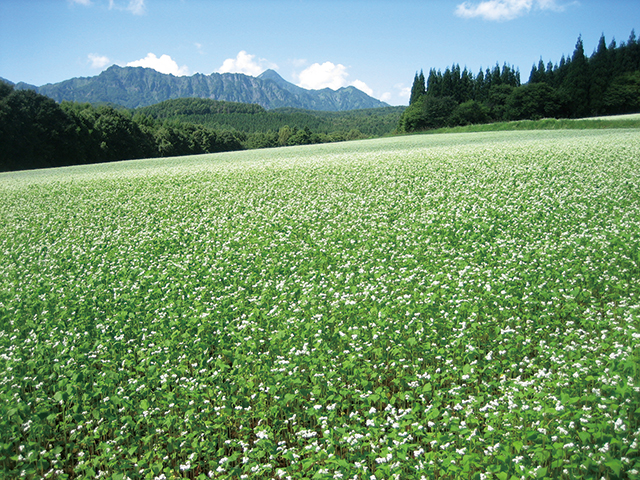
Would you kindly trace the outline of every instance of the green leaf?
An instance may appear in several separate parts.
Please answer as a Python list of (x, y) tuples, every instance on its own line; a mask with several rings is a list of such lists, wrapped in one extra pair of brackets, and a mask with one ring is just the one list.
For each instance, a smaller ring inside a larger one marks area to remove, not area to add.
[(621, 461), (617, 459), (613, 459), (609, 461), (604, 464), (610, 468), (611, 468), (616, 476), (619, 476), (623, 465)]

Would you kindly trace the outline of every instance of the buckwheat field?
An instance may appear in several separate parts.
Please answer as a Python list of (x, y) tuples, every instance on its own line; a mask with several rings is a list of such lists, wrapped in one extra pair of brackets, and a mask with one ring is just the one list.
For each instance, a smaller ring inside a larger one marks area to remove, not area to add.
[(640, 132), (636, 130), (576, 130), (408, 136), (376, 140), (0, 174), (0, 476), (9, 479), (357, 479), (640, 479)]

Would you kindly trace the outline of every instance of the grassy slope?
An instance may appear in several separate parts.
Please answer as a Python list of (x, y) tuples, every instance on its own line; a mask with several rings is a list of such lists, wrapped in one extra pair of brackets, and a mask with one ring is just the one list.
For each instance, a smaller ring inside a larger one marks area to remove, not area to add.
[(553, 119), (527, 120), (504, 122), (499, 122), (487, 124), (463, 126), (437, 129), (426, 133), (461, 133), (499, 131), (544, 130), (561, 130), (568, 129), (575, 130), (631, 128), (640, 128), (640, 114), (625, 115), (587, 118), (581, 119)]

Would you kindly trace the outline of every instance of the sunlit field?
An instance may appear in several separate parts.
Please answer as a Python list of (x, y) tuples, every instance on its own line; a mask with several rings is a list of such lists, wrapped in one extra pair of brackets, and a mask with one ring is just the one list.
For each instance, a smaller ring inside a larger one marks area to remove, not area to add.
[(428, 135), (0, 174), (0, 476), (13, 479), (245, 479), (640, 479), (640, 130), (574, 130)]

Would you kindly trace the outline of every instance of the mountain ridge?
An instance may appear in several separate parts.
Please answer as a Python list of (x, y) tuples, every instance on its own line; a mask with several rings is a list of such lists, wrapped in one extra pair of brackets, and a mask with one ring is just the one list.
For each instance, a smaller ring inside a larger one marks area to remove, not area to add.
[(388, 105), (351, 86), (333, 90), (327, 88), (319, 90), (307, 90), (284, 80), (276, 71), (268, 70), (256, 77), (238, 73), (214, 73), (207, 75), (199, 73), (189, 76), (178, 76), (160, 73), (153, 69), (141, 67), (122, 67), (113, 65), (94, 77), (76, 77), (53, 84), (48, 84), (38, 87), (21, 82), (15, 84), (15, 88), (34, 90), (59, 102), (67, 100), (79, 102), (116, 104), (129, 108), (136, 108), (152, 105), (166, 100), (178, 98), (206, 98), (225, 101), (257, 104), (267, 109), (284, 108), (288, 107), (322, 111), (343, 111), (370, 108), (388, 107)]

